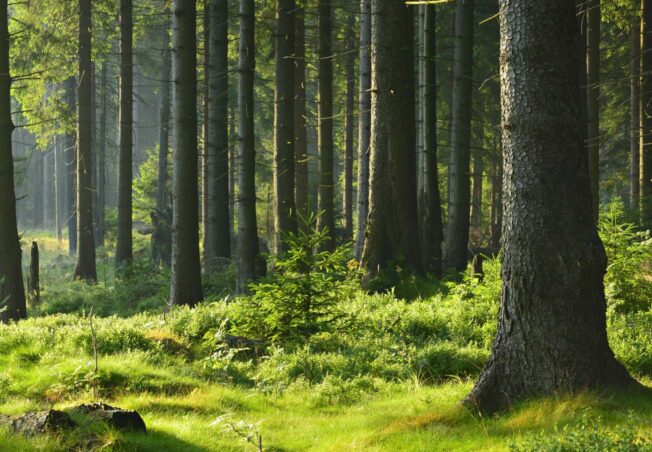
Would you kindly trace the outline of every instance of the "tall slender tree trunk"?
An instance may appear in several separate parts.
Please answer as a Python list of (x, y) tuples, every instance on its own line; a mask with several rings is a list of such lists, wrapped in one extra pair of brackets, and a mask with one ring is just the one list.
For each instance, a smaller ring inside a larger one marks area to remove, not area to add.
[(286, 251), (285, 235), (289, 233), (296, 233), (297, 229), (294, 183), (295, 173), (294, 145), (295, 135), (294, 127), (295, 81), (295, 64), (293, 59), (295, 50), (295, 11), (296, 5), (294, 0), (276, 0), (276, 25), (275, 48), (276, 67), (275, 82), (274, 149), (274, 201), (275, 213), (274, 218), (275, 252), (278, 256)]
[(630, 208), (634, 211), (638, 213), (640, 208), (639, 200), (640, 194), (640, 131), (641, 119), (640, 114), (641, 110), (640, 105), (641, 60), (641, 26), (640, 19), (637, 14), (633, 22), (630, 34), (630, 103), (631, 107), (630, 126)]
[(415, 104), (413, 36), (414, 28), (412, 11), (401, 2), (382, 0), (372, 0), (372, 105), (370, 206), (362, 261), (366, 281), (373, 277), (391, 261), (403, 261), (407, 269), (422, 274), (422, 262), (419, 244), (419, 230), (418, 226), (415, 133)]
[(57, 238), (60, 242), (62, 239), (62, 225), (64, 216), (63, 207), (64, 198), (65, 178), (63, 168), (62, 149), (62, 140), (60, 136), (55, 137), (54, 157), (55, 189), (55, 229), (57, 234)]
[(105, 62), (101, 66), (100, 83), (100, 110), (97, 155), (97, 225), (96, 229), (97, 233), (96, 242), (96, 246), (103, 246), (104, 244), (106, 226), (105, 221), (106, 195), (106, 151), (107, 133), (108, 111), (108, 90), (107, 86), (108, 82), (108, 74), (107, 63)]
[(371, 0), (360, 0), (360, 34), (359, 89), (358, 158), (357, 191), (357, 219), (355, 243), (355, 254), (357, 258), (361, 259), (364, 243), (364, 237), (368, 213), (369, 197), (369, 165), (371, 121)]
[(421, 195), (419, 216), (421, 220), (420, 231), (421, 246), (425, 271), (438, 276), (442, 274), (442, 250), (443, 232), (441, 206), (441, 199), (439, 189), (438, 168), (437, 115), (436, 38), (436, 6), (427, 4), (425, 14), (424, 39), (424, 125), (425, 129), (424, 144), (424, 186)]
[(334, 200), (334, 175), (333, 110), (333, 76), (332, 23), (332, 9), (331, 0), (318, 0), (318, 31), (319, 35), (318, 46), (318, 132), (319, 172), (318, 209), (320, 215), (318, 221), (318, 230), (328, 231), (329, 240), (324, 245), (324, 249), (329, 250), (334, 248), (335, 242)]
[[(471, 408), (487, 411), (510, 407), (521, 399), (609, 386), (617, 389), (634, 381), (616, 360), (608, 344), (606, 330), (606, 306), (603, 283), (607, 260), (593, 220), (587, 153), (583, 145), (579, 79), (580, 43), (574, 3), (563, 0), (533, 2), (526, 0), (500, 0), (502, 105), (502, 128), (505, 164), (505, 218), (502, 269), (503, 288), (498, 331), (491, 356), (466, 402)], [(552, 250), (551, 237), (556, 239)]]
[(0, 301), (2, 309), (0, 313), (0, 321), (18, 320), (26, 317), (26, 305), (23, 282), (21, 260), (21, 251), (17, 227), (16, 206), (16, 200), (14, 184), (14, 168), (12, 150), (12, 134), (14, 127), (11, 118), (11, 98), (10, 93), (11, 81), (9, 63), (9, 52), (10, 38), (8, 30), (8, 15), (7, 0), (0, 0)]
[(30, 180), (33, 204), (32, 214), (33, 212), (32, 225), (33, 229), (40, 229), (44, 227), (43, 207), (44, 203), (43, 170), (43, 154), (37, 150), (34, 150), (31, 155), (30, 159), (31, 175)]
[(174, 151), (174, 187), (172, 241), (172, 268), (170, 298), (170, 304), (193, 306), (203, 300), (199, 246), (199, 215), (197, 129), (196, 18), (196, 3), (183, 0), (173, 0), (173, 79), (175, 106), (174, 111), (175, 142)]
[(417, 192), (419, 197), (424, 190), (424, 185), (425, 179), (423, 174), (424, 168), (424, 145), (425, 139), (424, 118), (425, 76), (424, 51), (425, 45), (424, 41), (425, 35), (425, 11), (426, 5), (420, 5), (414, 8), (415, 21), (417, 26), (415, 34), (416, 72), (416, 100), (415, 104), (416, 108), (416, 135), (417, 169)]
[(641, 90), (640, 94), (641, 104), (641, 127), (640, 172), (641, 218), (641, 222), (644, 228), (648, 229), (652, 228), (652, 0), (642, 0), (642, 20), (641, 31), (642, 35), (641, 48)]
[(91, 96), (92, 82), (91, 41), (92, 23), (91, 0), (79, 0), (79, 66), (77, 102), (78, 106), (77, 131), (77, 153), (76, 157), (77, 181), (76, 201), (77, 215), (77, 262), (74, 277), (92, 283), (97, 282), (93, 218), (91, 173), (93, 169), (92, 160), (92, 149)]
[(474, 21), (474, 0), (457, 0), (455, 16), (455, 41), (453, 71), (453, 85), (451, 139), (451, 147), (449, 171), (449, 196), (448, 219), (446, 239), (446, 254), (447, 266), (460, 271), (466, 269), (469, 231), (470, 197), (470, 159), (473, 59)]
[(477, 147), (472, 150), (472, 162), (473, 166), (472, 173), (472, 185), (471, 208), (470, 224), (471, 236), (470, 243), (474, 246), (479, 246), (482, 239), (483, 193), (484, 171), (484, 149), (485, 123), (482, 103), (479, 101), (478, 110), (478, 114), (481, 116), (476, 123), (477, 136), (478, 138)]
[(49, 149), (43, 156), (43, 205), (44, 227), (47, 229), (51, 227), (51, 199), (50, 197), (52, 193), (52, 163), (53, 149)]
[(256, 279), (257, 273), (256, 268), (259, 252), (259, 247), (256, 212), (255, 162), (256, 158), (254, 127), (254, 86), (255, 64), (255, 7), (254, 0), (240, 0), (240, 26), (238, 96), (239, 122), (239, 162), (238, 231), (238, 259), (237, 292), (241, 294), (248, 292), (248, 284)]
[(356, 40), (355, 25), (356, 23), (354, 11), (350, 11), (348, 19), (345, 38), (346, 44), (346, 62), (345, 66), (346, 88), (345, 119), (345, 144), (344, 167), (343, 212), (344, 210), (344, 236), (347, 241), (353, 239), (353, 155), (355, 123), (355, 54)]
[[(69, 248), (69, 255), (74, 256), (77, 251), (77, 220), (76, 197), (76, 137), (72, 134), (65, 134), (63, 144), (63, 157), (66, 170), (66, 200), (65, 207)], [(75, 90), (76, 85), (75, 78), (71, 76), (64, 84), (66, 100), (71, 111), (75, 110), (76, 97)]]
[(502, 153), (497, 143), (495, 144), (494, 149), (498, 149), (499, 154), (493, 170), (492, 179), (492, 188), (491, 201), (492, 199), (491, 215), (492, 219), (491, 224), (491, 247), (496, 250), (500, 248), (501, 244), (503, 208), (502, 205), (502, 190), (503, 168)]
[(597, 223), (599, 213), (599, 168), (600, 146), (600, 31), (601, 14), (600, 0), (589, 0), (587, 7), (587, 103), (588, 127), (589, 172), (592, 194), (594, 219)]
[(294, 89), (295, 103), (294, 107), (295, 151), (295, 181), (294, 185), (295, 191), (295, 200), (299, 228), (306, 229), (309, 212), (309, 159), (307, 145), (307, 122), (306, 99), (306, 44), (305, 11), (302, 6), (297, 6), (295, 13), (295, 48), (294, 65), (295, 69), (294, 80)]
[(202, 94), (202, 116), (201, 120), (202, 132), (202, 151), (200, 155), (200, 175), (201, 183), (200, 196), (201, 222), (204, 251), (207, 246), (212, 246), (211, 243), (207, 243), (207, 235), (209, 240), (213, 240), (214, 236), (208, 233), (209, 214), (210, 204), (209, 194), (210, 176), (209, 172), (211, 164), (215, 156), (210, 154), (215, 148), (209, 149), (209, 139), (208, 135), (209, 131), (209, 83), (211, 75), (210, 64), (209, 57), (210, 59), (210, 0), (204, 0), (203, 29), (203, 59), (202, 63), (203, 77), (201, 84)]
[(133, 155), (133, 55), (132, 47), (133, 33), (133, 9), (132, 0), (120, 0), (120, 72), (119, 101), (120, 107), (119, 118), (120, 136), (118, 198), (118, 223), (116, 253), (115, 257), (117, 266), (122, 267), (130, 264), (133, 258), (132, 218), (133, 208), (132, 201)]

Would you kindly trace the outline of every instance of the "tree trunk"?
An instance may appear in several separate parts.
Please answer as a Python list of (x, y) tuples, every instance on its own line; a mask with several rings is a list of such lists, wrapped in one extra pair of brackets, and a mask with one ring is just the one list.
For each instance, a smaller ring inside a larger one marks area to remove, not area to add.
[(240, 294), (248, 292), (248, 284), (257, 278), (256, 263), (259, 253), (259, 248), (256, 211), (255, 164), (256, 157), (254, 127), (254, 86), (255, 64), (255, 11), (254, 0), (240, 0), (240, 26), (238, 96), (239, 122), (239, 141), (240, 145), (239, 154), (238, 239), (238, 261), (237, 292)]
[[(200, 212), (201, 210), (200, 222), (202, 230), (204, 254), (207, 246), (212, 247), (212, 243), (207, 243), (207, 240), (214, 240), (214, 235), (208, 233), (209, 214), (210, 204), (209, 194), (210, 176), (209, 172), (211, 164), (215, 156), (210, 154), (215, 148), (209, 149), (209, 140), (208, 136), (209, 126), (209, 94), (210, 66), (209, 58), (210, 56), (210, 39), (209, 35), (210, 19), (210, 0), (204, 0), (203, 29), (203, 52), (199, 51), (203, 56), (202, 66), (203, 74), (203, 79), (201, 82), (202, 94), (202, 115), (201, 119), (202, 133), (202, 151), (199, 156), (200, 162), (200, 166), (199, 171), (201, 183), (200, 194)], [(211, 272), (209, 267), (207, 272)]]
[(357, 258), (361, 259), (364, 243), (364, 237), (368, 213), (369, 197), (369, 166), (371, 119), (371, 0), (360, 0), (360, 59), (359, 63), (360, 81), (359, 93), (358, 154), (357, 195), (357, 222), (355, 242), (355, 254)]
[(91, 144), (92, 133), (91, 112), (92, 65), (91, 58), (91, 29), (92, 25), (91, 0), (79, 0), (80, 13), (79, 18), (79, 65), (78, 86), (77, 151), (76, 161), (77, 177), (76, 203), (77, 213), (77, 236), (78, 240), (77, 261), (74, 277), (92, 283), (97, 282), (95, 255), (95, 248), (93, 224), (92, 191), (91, 174), (93, 168)]
[(497, 161), (494, 165), (492, 177), (491, 196), (492, 201), (491, 214), (491, 247), (498, 250), (501, 246), (502, 224), (503, 211), (502, 202), (502, 190), (503, 168), (502, 153), (497, 143), (495, 143), (493, 148), (498, 150), (498, 154)]
[(173, 79), (175, 106), (174, 111), (175, 140), (174, 153), (174, 186), (172, 244), (172, 267), (170, 297), (170, 304), (193, 306), (203, 300), (199, 246), (199, 215), (197, 129), (196, 18), (196, 3), (182, 0), (173, 0)]
[(413, 35), (414, 31), (413, 14), (401, 1), (372, 0), (372, 105), (370, 202), (365, 244), (362, 259), (366, 281), (373, 277), (391, 261), (403, 261), (407, 269), (419, 273), (423, 273), (418, 230), (415, 134), (415, 104)]
[[(583, 145), (579, 74), (580, 42), (574, 4), (564, 0), (551, 0), (535, 3), (525, 0), (500, 0), (502, 105), (502, 128), (505, 164), (505, 219), (502, 270), (503, 287), (498, 332), (490, 357), (475, 387), (465, 400), (470, 407), (486, 411), (508, 408), (521, 399), (565, 393), (606, 386), (618, 387), (634, 382), (626, 371), (616, 360), (608, 344), (606, 330), (606, 306), (603, 284), (607, 260), (593, 220), (587, 153)], [(555, 239), (555, 248), (551, 249), (550, 237)]]
[(2, 311), (0, 315), (0, 321), (18, 320), (26, 317), (26, 306), (22, 273), (21, 258), (21, 251), (17, 227), (16, 208), (16, 200), (14, 184), (14, 168), (12, 150), (12, 134), (14, 127), (11, 118), (11, 98), (10, 94), (11, 78), (9, 72), (9, 49), (10, 39), (8, 31), (8, 15), (7, 0), (0, 0), (0, 300)]
[(484, 140), (485, 132), (484, 128), (485, 124), (483, 107), (479, 101), (478, 113), (481, 117), (476, 121), (477, 139), (477, 147), (472, 150), (472, 161), (473, 165), (472, 176), (472, 188), (470, 226), (471, 233), (470, 244), (474, 247), (480, 245), (483, 237), (482, 230), (482, 215), (484, 166)]
[(600, 92), (600, 27), (601, 17), (600, 0), (590, 0), (587, 5), (587, 48), (587, 96), (588, 134), (589, 172), (591, 185), (594, 220), (597, 222), (599, 214), (599, 168), (600, 146), (600, 104), (599, 100)]
[(642, 78), (640, 95), (641, 103), (641, 135), (640, 180), (641, 210), (641, 221), (644, 228), (648, 229), (652, 228), (652, 0), (643, 0), (642, 5), (643, 10), (642, 14), (641, 73)]
[(640, 19), (637, 15), (633, 22), (630, 37), (630, 103), (631, 107), (630, 126), (630, 208), (638, 214), (640, 207), (639, 201), (640, 193), (640, 182), (639, 178), (640, 172), (640, 127), (641, 123), (640, 110), (641, 55), (641, 28)]
[(39, 248), (37, 242), (32, 242), (30, 253), (30, 257), (28, 281), (28, 294), (31, 303), (38, 304), (40, 301), (40, 269)]
[(344, 214), (344, 236), (347, 241), (353, 239), (353, 157), (354, 137), (355, 123), (354, 125), (355, 105), (355, 52), (356, 42), (355, 23), (356, 21), (353, 9), (349, 14), (345, 37), (346, 45), (346, 61), (345, 66), (346, 88), (345, 121), (345, 145), (344, 168), (343, 208)]
[(108, 111), (107, 64), (105, 61), (102, 65), (100, 79), (100, 110), (97, 159), (97, 233), (96, 242), (97, 246), (103, 246), (104, 242), (106, 226), (105, 221), (106, 195), (106, 153), (107, 131)]
[(32, 227), (35, 229), (42, 229), (44, 226), (44, 208), (43, 210), (44, 202), (43, 169), (43, 154), (36, 149), (32, 151), (30, 159), (31, 175), (30, 179), (33, 203), (33, 216)]
[(421, 220), (421, 246), (425, 271), (440, 277), (442, 270), (442, 250), (443, 232), (440, 194), (438, 176), (437, 112), (436, 43), (436, 5), (427, 5), (425, 13), (424, 42), (424, 125), (425, 129), (424, 144), (424, 186), (421, 195), (419, 216)]
[(305, 8), (298, 6), (295, 12), (295, 51), (294, 62), (295, 66), (294, 81), (294, 87), (295, 103), (294, 108), (295, 148), (295, 202), (297, 211), (298, 227), (306, 231), (309, 212), (309, 159), (307, 147), (306, 74)]
[(318, 0), (318, 31), (319, 35), (318, 46), (318, 126), (319, 173), (318, 208), (320, 214), (318, 221), (318, 230), (327, 232), (329, 240), (324, 245), (324, 250), (332, 250), (335, 245), (334, 198), (334, 175), (333, 110), (333, 86), (332, 11), (331, 0)]
[(118, 268), (129, 265), (133, 261), (132, 213), (133, 215), (132, 194), (133, 166), (133, 55), (132, 47), (133, 35), (133, 9), (132, 0), (120, 0), (120, 72), (119, 101), (120, 109), (119, 113), (120, 147), (119, 151), (118, 216), (117, 238), (115, 259)]
[(450, 164), (449, 169), (449, 196), (448, 219), (446, 239), (446, 254), (447, 266), (459, 271), (466, 269), (469, 231), (470, 197), (470, 152), (471, 130), (472, 94), (474, 24), (474, 0), (457, 0), (457, 4), (455, 16), (455, 39), (453, 71), (453, 85)]
[(55, 137), (54, 161), (55, 167), (54, 171), (55, 175), (55, 228), (58, 240), (62, 241), (62, 225), (64, 216), (63, 213), (63, 207), (65, 180), (63, 168), (62, 148), (62, 140), (60, 136)]
[[(76, 190), (76, 136), (71, 134), (65, 134), (63, 144), (63, 157), (66, 170), (66, 199), (65, 208), (67, 225), (69, 250), (69, 255), (74, 256), (77, 251), (77, 235)], [(74, 111), (76, 100), (75, 88), (76, 84), (74, 77), (70, 77), (64, 84), (64, 88), (66, 93), (66, 101), (71, 111)]]
[(294, 54), (295, 48), (295, 0), (276, 0), (276, 24), (275, 47), (276, 68), (275, 79), (274, 152), (274, 246), (276, 255), (281, 255), (286, 251), (285, 236), (289, 233), (296, 233), (297, 229), (294, 184), (295, 180), (294, 167), (295, 162), (294, 157), (295, 150), (294, 145), (295, 134), (294, 127), (295, 82), (294, 78), (295, 74)]

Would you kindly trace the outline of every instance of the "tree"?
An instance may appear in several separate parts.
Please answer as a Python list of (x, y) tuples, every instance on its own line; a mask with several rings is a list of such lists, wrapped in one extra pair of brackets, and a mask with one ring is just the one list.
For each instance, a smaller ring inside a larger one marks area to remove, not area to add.
[(203, 300), (199, 246), (199, 220), (197, 126), (196, 21), (196, 3), (182, 0), (174, 0), (172, 8), (173, 26), (173, 84), (175, 104), (174, 113), (175, 140), (174, 153), (174, 184), (172, 243), (172, 267), (170, 297), (170, 304), (193, 306)]
[[(502, 125), (505, 166), (504, 228), (502, 272), (503, 286), (498, 331), (491, 355), (475, 387), (465, 400), (469, 406), (489, 411), (506, 407), (524, 398), (609, 386), (618, 387), (634, 382), (623, 367), (618, 363), (609, 347), (606, 331), (606, 306), (603, 283), (606, 266), (605, 252), (597, 233), (593, 215), (587, 155), (583, 143), (579, 74), (580, 62), (580, 39), (574, 4), (565, 0), (551, 0), (535, 3), (525, 0), (500, 0), (501, 43)], [(555, 247), (551, 247), (550, 237), (555, 237)]]
[(26, 306), (22, 274), (21, 257), (21, 251), (17, 227), (16, 210), (16, 199), (14, 185), (14, 168), (12, 150), (12, 134), (14, 127), (11, 118), (11, 100), (10, 91), (11, 81), (9, 63), (9, 50), (10, 36), (8, 30), (8, 11), (7, 0), (0, 0), (0, 304), (0, 321), (18, 320), (26, 317)]
[[(295, 191), (295, 201), (298, 218), (308, 218), (309, 208), (309, 159), (307, 146), (306, 74), (306, 56), (305, 11), (302, 6), (298, 6), (295, 11), (295, 52), (294, 59), (295, 69), (294, 80), (295, 84), (294, 91), (295, 97), (294, 118), (295, 139), (294, 143), (295, 149), (294, 165), (295, 177), (294, 185)], [(307, 229), (305, 221), (299, 221), (298, 225), (303, 231)]]
[(589, 172), (593, 197), (592, 203), (595, 221), (597, 222), (599, 214), (599, 172), (600, 144), (600, 27), (601, 17), (600, 0), (590, 0), (586, 6), (587, 10), (586, 16), (587, 22), (586, 52), (587, 70), (587, 98), (588, 134)]
[(353, 236), (353, 158), (354, 136), (355, 125), (354, 120), (355, 88), (355, 48), (356, 44), (355, 23), (355, 15), (352, 10), (349, 14), (345, 33), (346, 57), (345, 67), (346, 89), (345, 114), (345, 138), (344, 167), (343, 205), (344, 217), (344, 236), (349, 241)]
[(297, 229), (294, 184), (294, 177), (295, 154), (294, 141), (295, 137), (294, 126), (295, 117), (294, 112), (295, 97), (294, 88), (295, 65), (293, 59), (295, 48), (294, 32), (295, 28), (295, 0), (276, 0), (276, 17), (275, 56), (276, 60), (275, 89), (274, 140), (274, 205), (275, 209), (274, 222), (275, 237), (274, 242), (276, 255), (284, 254), (286, 248), (284, 244), (285, 235), (289, 233), (296, 233)]
[(423, 100), (424, 104), (424, 126), (425, 130), (424, 143), (424, 186), (421, 195), (419, 216), (421, 221), (420, 228), (421, 246), (425, 271), (439, 276), (442, 271), (442, 252), (443, 230), (438, 176), (437, 141), (437, 80), (436, 75), (437, 65), (435, 60), (436, 54), (436, 10), (434, 5), (426, 5), (425, 10), (424, 51), (424, 87), (425, 95)]
[(240, 0), (240, 30), (238, 82), (239, 136), (240, 147), (239, 152), (238, 240), (237, 283), (237, 292), (242, 294), (248, 292), (248, 284), (257, 278), (256, 263), (259, 257), (259, 247), (256, 212), (255, 166), (256, 160), (254, 126), (254, 87), (255, 65), (255, 11), (254, 0)]
[(324, 250), (333, 250), (335, 243), (334, 198), (334, 178), (333, 174), (334, 166), (333, 121), (333, 88), (332, 9), (331, 0), (318, 0), (318, 131), (319, 167), (318, 209), (320, 213), (318, 221), (318, 230), (327, 231), (330, 239), (324, 243)]
[(469, 231), (470, 197), (470, 154), (472, 99), (474, 13), (474, 0), (457, 0), (455, 16), (455, 42), (454, 47), (452, 112), (450, 161), (449, 170), (449, 196), (448, 219), (446, 235), (446, 260), (449, 267), (461, 271), (466, 269)]
[(96, 242), (98, 246), (104, 245), (105, 231), (106, 183), (106, 152), (108, 112), (108, 86), (107, 63), (103, 62), (101, 67), (100, 84), (100, 108), (99, 129), (97, 159), (97, 217), (98, 221)]
[(641, 217), (641, 222), (644, 228), (652, 228), (652, 0), (642, 0), (641, 47), (641, 84), (640, 88), (641, 124), (640, 175)]
[(92, 78), (91, 43), (92, 23), (91, 0), (79, 0), (79, 50), (77, 100), (77, 149), (76, 162), (77, 180), (76, 189), (77, 233), (77, 262), (74, 277), (92, 283), (97, 282), (92, 200), (93, 187), (92, 189), (91, 173), (93, 169), (92, 160), (92, 124), (91, 120), (92, 98)]
[(118, 267), (130, 264), (133, 258), (132, 217), (133, 210), (132, 199), (133, 161), (133, 53), (132, 49), (133, 33), (133, 11), (132, 0), (120, 0), (120, 73), (119, 96), (119, 129), (120, 135), (119, 156), (118, 209), (118, 219), (116, 252), (115, 259)]
[[(74, 134), (70, 133), (65, 133), (63, 141), (63, 151), (64, 165), (66, 169), (66, 184), (65, 215), (67, 226), (69, 256), (75, 256), (77, 249), (77, 215), (75, 206), (76, 202), (76, 138)], [(71, 77), (64, 82), (65, 97), (67, 105), (71, 113), (75, 110), (76, 97), (75, 90), (76, 83), (74, 77)]]
[(640, 126), (641, 122), (640, 111), (641, 54), (641, 28), (640, 19), (637, 14), (633, 21), (630, 34), (630, 102), (631, 108), (630, 129), (630, 207), (638, 212), (640, 206), (639, 202), (640, 190)]
[(369, 193), (369, 166), (370, 144), (371, 116), (371, 0), (360, 0), (360, 38), (359, 85), (358, 160), (357, 189), (357, 222), (355, 242), (355, 256), (361, 259), (364, 243), (364, 237), (368, 213)]
[(401, 2), (381, 0), (371, 0), (372, 28), (372, 76), (370, 188), (370, 203), (362, 261), (367, 280), (375, 276), (379, 269), (384, 269), (390, 261), (403, 261), (408, 270), (421, 274), (422, 268), (417, 218), (416, 156), (415, 139), (415, 106), (414, 79), (404, 74), (413, 74), (414, 65), (413, 54), (413, 16), (411, 10)]

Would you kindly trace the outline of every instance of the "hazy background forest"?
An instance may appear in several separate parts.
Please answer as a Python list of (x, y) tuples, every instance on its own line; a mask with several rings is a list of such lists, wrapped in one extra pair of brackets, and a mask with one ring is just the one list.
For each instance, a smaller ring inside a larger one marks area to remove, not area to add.
[(652, 450), (652, 76), (652, 0), (549, 0), (536, 4), (523, 0), (402, 1), (398, 0), (1, 0), (0, 5), (0, 185), (0, 274), (0, 450), (545, 450)]

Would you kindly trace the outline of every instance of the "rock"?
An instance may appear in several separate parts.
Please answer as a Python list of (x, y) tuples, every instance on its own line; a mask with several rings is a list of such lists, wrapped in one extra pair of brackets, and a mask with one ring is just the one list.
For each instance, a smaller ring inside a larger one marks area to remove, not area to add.
[(36, 412), (29, 412), (19, 416), (0, 416), (0, 425), (8, 426), (12, 431), (30, 436), (56, 431), (69, 430), (73, 429), (76, 425), (67, 413), (61, 411), (49, 409), (51, 410)]
[(129, 431), (146, 433), (146, 426), (144, 421), (138, 412), (131, 410), (125, 410), (102, 403), (92, 403), (88, 404), (83, 404), (73, 409), (82, 414), (95, 417), (105, 422), (110, 426), (123, 431)]

